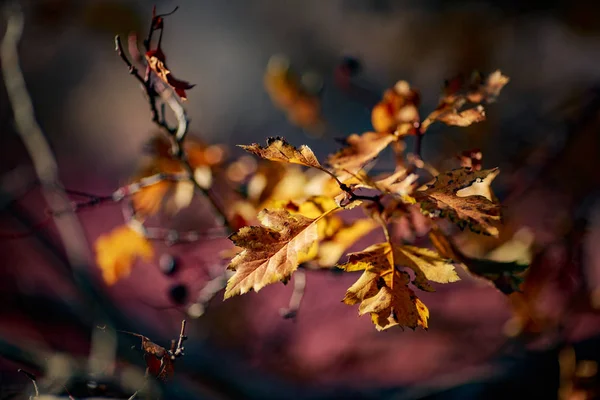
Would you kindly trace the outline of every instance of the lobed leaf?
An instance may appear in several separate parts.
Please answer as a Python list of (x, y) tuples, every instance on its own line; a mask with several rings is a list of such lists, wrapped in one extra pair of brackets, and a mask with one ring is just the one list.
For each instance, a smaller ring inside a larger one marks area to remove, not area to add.
[[(435, 181), (427, 190), (416, 192), (415, 196), (420, 203), (423, 210), (430, 214), (439, 211), (441, 215), (446, 217), (457, 224), (462, 230), (467, 225), (473, 232), (497, 236), (499, 231), (496, 225), (501, 219), (501, 212), (500, 205), (495, 201), (481, 194), (483, 189), (488, 188), (491, 182), (499, 172), (499, 168), (477, 171), (466, 168), (460, 168), (438, 175)], [(478, 192), (474, 195), (468, 191), (461, 196), (459, 191), (469, 188), (475, 183), (484, 185), (477, 188)]]
[(267, 139), (267, 146), (263, 147), (256, 143), (249, 145), (239, 145), (239, 147), (260, 157), (267, 160), (297, 164), (324, 170), (313, 152), (308, 146), (303, 145), (298, 149), (280, 137), (271, 137)]
[(391, 143), (399, 139), (398, 137), (390, 133), (366, 132), (361, 135), (353, 134), (346, 138), (346, 146), (336, 153), (329, 157), (328, 162), (335, 170), (344, 171), (354, 174), (358, 173), (364, 166), (373, 160)]
[(238, 294), (243, 294), (251, 290), (258, 291), (266, 285), (280, 281), (286, 281), (297, 268), (300, 261), (309, 251), (318, 238), (317, 222), (335, 209), (330, 210), (315, 218), (308, 218), (298, 214), (292, 214), (285, 210), (271, 210), (265, 209), (259, 213), (258, 218), (263, 226), (256, 226), (244, 227), (229, 237), (236, 246), (243, 248), (243, 251), (233, 258), (228, 268), (235, 271), (234, 275), (228, 281), (225, 293), (225, 299)]

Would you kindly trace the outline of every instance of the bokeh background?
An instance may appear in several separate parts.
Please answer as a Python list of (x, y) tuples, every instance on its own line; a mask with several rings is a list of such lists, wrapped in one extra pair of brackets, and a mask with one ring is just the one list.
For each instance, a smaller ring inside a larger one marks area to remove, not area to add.
[[(65, 188), (106, 195), (129, 179), (140, 165), (143, 146), (155, 131), (143, 94), (114, 51), (114, 34), (146, 31), (154, 2), (161, 13), (180, 7), (166, 22), (163, 46), (175, 75), (195, 83), (186, 105), (191, 121), (190, 135), (209, 143), (245, 144), (278, 135), (295, 144), (307, 144), (322, 158), (340, 146), (334, 139), (370, 129), (369, 99), (351, 96), (333, 79), (344, 57), (356, 57), (363, 69), (352, 81), (376, 96), (402, 78), (421, 90), (424, 111), (435, 107), (444, 80), (476, 69), (486, 73), (499, 69), (512, 79), (488, 111), (488, 120), (465, 129), (440, 126), (431, 129), (423, 143), (423, 157), (440, 168), (451, 167), (456, 153), (469, 148), (482, 148), (485, 166), (502, 168), (493, 188), (505, 206), (506, 228), (499, 241), (477, 240), (470, 251), (478, 257), (524, 233), (534, 241), (535, 253), (545, 255), (539, 278), (545, 291), (540, 305), (548, 311), (570, 310), (558, 329), (538, 333), (529, 339), (510, 337), (511, 300), (491, 286), (462, 274), (463, 281), (421, 296), (431, 310), (430, 330), (376, 332), (370, 322), (339, 301), (355, 277), (308, 271), (306, 294), (296, 320), (282, 319), (279, 310), (287, 306), (292, 286), (277, 285), (224, 303), (218, 294), (202, 317), (189, 321), (186, 357), (178, 360), (175, 380), (162, 388), (166, 399), (291, 399), (295, 398), (384, 399), (557, 398), (561, 382), (559, 352), (572, 343), (578, 360), (600, 359), (600, 321), (591, 308), (570, 312), (574, 292), (600, 287), (599, 213), (600, 105), (600, 5), (587, 1), (306, 0), (302, 1), (254, 0), (207, 1), (31, 0), (21, 2), (27, 19), (20, 49), (21, 63), (37, 116), (56, 155)], [(102, 365), (102, 346), (117, 346), (118, 373), (138, 374), (143, 364), (141, 352), (129, 348), (137, 342), (126, 335), (104, 338), (96, 327), (108, 315), (116, 328), (142, 333), (163, 344), (177, 336), (185, 310), (220, 266), (219, 251), (229, 245), (223, 237), (170, 247), (158, 243), (156, 263), (138, 263), (129, 278), (107, 288), (91, 258), (88, 267), (96, 303), (89, 303), (89, 289), (74, 281), (54, 226), (36, 227), (46, 210), (26, 151), (14, 129), (11, 109), (3, 85), (0, 91), (0, 225), (0, 398), (27, 398), (32, 384), (15, 369), (24, 367), (40, 376), (48, 391), (63, 397), (62, 382), (80, 399), (96, 392), (91, 382), (106, 371), (87, 359), (92, 349)], [(316, 72), (324, 82), (320, 98), (328, 129), (322, 138), (293, 125), (271, 102), (263, 86), (263, 75), (270, 56), (285, 53), (296, 70)], [(88, 242), (123, 222), (120, 205), (108, 205), (79, 212)], [(200, 199), (174, 220), (158, 219), (158, 224), (213, 229), (207, 204)], [(178, 273), (166, 277), (157, 265), (162, 253), (177, 258)], [(180, 284), (188, 288), (182, 306), (176, 305), (171, 290)], [(377, 167), (392, 168), (391, 160), (384, 158)], [(112, 397), (126, 396), (115, 388)]]

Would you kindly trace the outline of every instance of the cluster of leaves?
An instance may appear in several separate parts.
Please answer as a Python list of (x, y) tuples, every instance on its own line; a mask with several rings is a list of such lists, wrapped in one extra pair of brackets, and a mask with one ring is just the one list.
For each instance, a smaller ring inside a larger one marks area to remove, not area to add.
[[(347, 272), (362, 271), (360, 278), (349, 288), (343, 300), (348, 305), (359, 304), (359, 315), (369, 314), (378, 330), (394, 326), (427, 328), (429, 311), (413, 290), (434, 291), (433, 283), (449, 283), (460, 279), (454, 267), (460, 263), (473, 274), (490, 280), (506, 293), (517, 289), (520, 281), (514, 274), (519, 268), (465, 257), (437, 225), (437, 219), (448, 219), (461, 228), (485, 235), (498, 236), (501, 217), (500, 206), (490, 187), (499, 169), (482, 169), (482, 153), (474, 149), (459, 156), (461, 168), (440, 173), (420, 159), (421, 140), (433, 122), (462, 127), (485, 120), (485, 106), (495, 100), (508, 78), (497, 71), (485, 78), (476, 73), (468, 82), (460, 77), (447, 82), (437, 108), (422, 118), (419, 109), (421, 95), (404, 80), (385, 91), (371, 112), (373, 131), (347, 136), (344, 147), (321, 163), (308, 146), (295, 147), (279, 137), (269, 138), (266, 145), (253, 144), (241, 147), (263, 160), (252, 165), (243, 157), (226, 166), (222, 148), (184, 139), (187, 128), (187, 118), (181, 104), (192, 85), (174, 78), (166, 66), (161, 44), (165, 15), (157, 15), (154, 9), (149, 35), (144, 42), (145, 56), (137, 54), (137, 38), (130, 38), (130, 53), (136, 61), (144, 63), (147, 72), (143, 78), (124, 54), (117, 37), (117, 49), (130, 70), (144, 86), (149, 99), (154, 121), (166, 135), (154, 138), (151, 147), (153, 157), (130, 184), (115, 191), (112, 200), (131, 199), (133, 214), (127, 224), (98, 239), (96, 243), (97, 260), (108, 285), (128, 275), (135, 258), (152, 259), (153, 253), (144, 221), (159, 212), (175, 213), (189, 205), (195, 190), (202, 190), (231, 231), (230, 239), (238, 248), (227, 269), (232, 271), (225, 290), (225, 298), (258, 290), (269, 284), (288, 281), (300, 264), (321, 268), (336, 268)], [(265, 85), (274, 102), (288, 113), (293, 121), (305, 126), (319, 124), (318, 104), (306, 85), (280, 57), (268, 63)], [(394, 238), (392, 226), (420, 212), (429, 221), (431, 242), (435, 250), (405, 244)], [(216, 206), (211, 194), (214, 172), (225, 167), (228, 186), (242, 197), (225, 196), (226, 207)], [(369, 171), (381, 152), (390, 147), (396, 154), (396, 169), (385, 175), (371, 176)], [(386, 240), (371, 245), (362, 251), (348, 254), (348, 262), (339, 263), (350, 247), (380, 226)], [(178, 115), (178, 125), (175, 129), (168, 126), (156, 103), (158, 97)], [(354, 207), (362, 207), (366, 216), (349, 222), (339, 214)], [(405, 154), (404, 138), (416, 137), (414, 154)], [(177, 98), (174, 106), (171, 97), (163, 98), (162, 93), (170, 90)], [(156, 47), (151, 46), (154, 31), (160, 33)], [(430, 174), (429, 182), (422, 179)]]
[[(432, 240), (435, 250), (396, 243), (388, 227), (407, 215), (416, 207), (435, 224), (437, 218), (446, 218), (463, 228), (485, 235), (497, 236), (501, 214), (500, 205), (490, 189), (491, 182), (498, 174), (498, 169), (484, 169), (472, 160), (481, 160), (481, 154), (472, 152), (462, 156), (461, 162), (471, 161), (471, 165), (439, 174), (429, 184), (419, 185), (419, 175), (415, 172), (424, 162), (409, 163), (398, 153), (396, 170), (387, 176), (369, 177), (368, 168), (384, 149), (410, 135), (422, 136), (433, 122), (439, 121), (449, 125), (466, 126), (485, 119), (484, 104), (492, 102), (508, 79), (497, 70), (485, 80), (477, 79), (463, 85), (449, 83), (437, 108), (421, 121), (418, 110), (419, 93), (403, 80), (384, 93), (383, 98), (373, 109), (372, 116), (374, 131), (348, 137), (345, 147), (329, 157), (326, 168), (307, 146), (295, 147), (278, 137), (268, 139), (265, 147), (255, 144), (241, 147), (265, 160), (308, 167), (321, 173), (320, 185), (305, 185), (310, 189), (297, 191), (295, 198), (269, 203), (257, 214), (260, 225), (243, 227), (229, 237), (241, 249), (228, 266), (234, 273), (227, 283), (225, 298), (253, 290), (257, 291), (269, 284), (281, 281), (286, 282), (301, 263), (314, 262), (320, 267), (337, 267), (348, 272), (363, 271), (361, 277), (348, 290), (343, 300), (347, 305), (359, 304), (359, 315), (370, 314), (377, 329), (383, 330), (396, 325), (427, 328), (429, 311), (410, 286), (426, 291), (435, 290), (430, 282), (447, 283), (459, 280), (454, 264), (476, 261), (456, 256), (456, 249), (451, 250), (440, 230), (436, 230), (440, 240)], [(372, 245), (360, 252), (349, 254), (347, 263), (337, 264), (347, 249), (376, 226), (382, 226), (386, 240)], [(345, 226), (340, 232), (337, 221), (339, 212), (358, 206), (363, 207), (367, 216), (356, 230)], [(332, 256), (329, 244), (333, 239), (337, 246)]]

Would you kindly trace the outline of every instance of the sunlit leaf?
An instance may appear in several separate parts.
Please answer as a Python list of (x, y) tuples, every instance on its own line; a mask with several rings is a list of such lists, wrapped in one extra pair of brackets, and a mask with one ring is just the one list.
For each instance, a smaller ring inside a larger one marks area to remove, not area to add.
[(238, 145), (243, 149), (267, 160), (290, 163), (316, 168), (322, 170), (323, 168), (312, 151), (308, 146), (303, 145), (299, 148), (297, 148), (288, 143), (282, 137), (272, 137), (267, 139), (267, 146), (265, 147), (255, 143), (250, 145)]
[(353, 134), (346, 138), (346, 146), (336, 153), (329, 157), (328, 162), (334, 169), (342, 171), (347, 171), (351, 173), (357, 173), (367, 164), (374, 159), (391, 143), (399, 139), (394, 135), (389, 133), (367, 132), (361, 135)]
[[(497, 236), (499, 231), (497, 225), (501, 218), (501, 210), (499, 204), (480, 194), (469, 195), (461, 197), (458, 192), (471, 186), (476, 183), (481, 183), (485, 182), (488, 187), (492, 180), (500, 172), (497, 168), (488, 170), (474, 171), (467, 168), (461, 168), (438, 175), (435, 181), (427, 190), (415, 192), (415, 196), (420, 203), (422, 208), (426, 213), (435, 215), (438, 211), (442, 217), (446, 217), (457, 224), (462, 229), (467, 226), (474, 232)], [(481, 191), (482, 187), (477, 189)]]
[[(348, 290), (343, 300), (347, 304), (351, 305), (360, 303), (359, 310), (359, 315), (370, 313), (373, 322), (378, 330), (383, 330), (397, 325), (409, 327), (413, 329), (420, 326), (426, 329), (429, 312), (426, 306), (422, 303), (408, 286), (410, 279), (407, 273), (398, 269), (406, 260), (406, 256), (403, 250), (396, 248), (387, 242), (371, 246), (360, 252), (349, 254), (349, 261), (339, 267), (349, 272), (364, 270), (363, 274)], [(440, 281), (444, 281), (443, 274), (437, 275), (429, 271), (429, 275)], [(413, 267), (417, 264), (411, 259), (409, 267)], [(418, 261), (420, 266), (428, 261)], [(437, 268), (431, 265), (432, 269)]]
[(225, 294), (225, 299), (252, 290), (257, 291), (269, 284), (281, 281), (286, 281), (297, 268), (302, 254), (308, 252), (313, 244), (318, 238), (317, 222), (329, 213), (324, 213), (320, 217), (313, 219), (305, 217), (299, 214), (292, 214), (284, 210), (269, 210), (265, 209), (259, 213), (258, 218), (263, 226), (255, 226), (245, 227), (230, 236), (234, 244), (245, 249), (232, 260), (228, 268), (235, 271), (234, 275), (228, 281)]

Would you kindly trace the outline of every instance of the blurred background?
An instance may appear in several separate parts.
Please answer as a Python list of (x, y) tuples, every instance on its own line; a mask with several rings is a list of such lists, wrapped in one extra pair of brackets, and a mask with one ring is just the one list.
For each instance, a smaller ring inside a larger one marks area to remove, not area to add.
[[(440, 169), (453, 167), (456, 154), (473, 147), (482, 149), (484, 169), (499, 166), (502, 171), (492, 187), (504, 206), (506, 224), (499, 240), (461, 236), (473, 254), (509, 261), (525, 254), (533, 262), (528, 285), (535, 295), (518, 300), (463, 274), (463, 281), (421, 296), (431, 311), (429, 331), (375, 331), (371, 323), (340, 301), (355, 277), (308, 271), (305, 297), (296, 319), (283, 319), (279, 310), (287, 306), (293, 287), (278, 284), (224, 303), (219, 293), (200, 318), (188, 320), (186, 356), (177, 361), (175, 377), (161, 388), (165, 399), (476, 399), (531, 398), (598, 399), (597, 362), (600, 358), (600, 322), (596, 310), (600, 303), (600, 118), (600, 5), (590, 1), (336, 0), (321, 1), (235, 0), (226, 1), (22, 0), (26, 23), (20, 47), (20, 60), (37, 118), (58, 160), (61, 182), (69, 189), (105, 195), (127, 182), (140, 167), (144, 145), (155, 132), (144, 95), (114, 50), (114, 34), (146, 33), (154, 3), (159, 13), (180, 9), (166, 20), (162, 46), (174, 75), (197, 85), (188, 91), (187, 110), (191, 120), (190, 135), (207, 143), (234, 144), (262, 143), (269, 136), (284, 136), (291, 144), (308, 144), (321, 159), (339, 147), (335, 139), (372, 129), (370, 109), (386, 88), (403, 78), (420, 90), (424, 113), (436, 106), (445, 79), (478, 70), (486, 74), (498, 69), (511, 78), (498, 100), (487, 109), (487, 121), (465, 128), (434, 126), (423, 140), (423, 158)], [(174, 246), (156, 243), (156, 263), (137, 263), (129, 277), (107, 288), (91, 257), (87, 265), (88, 283), (74, 279), (54, 225), (39, 226), (47, 210), (26, 150), (15, 130), (11, 107), (2, 84), (0, 96), (0, 398), (29, 398), (33, 385), (17, 368), (35, 373), (46, 391), (56, 396), (129, 398), (145, 366), (136, 337), (112, 336), (96, 327), (109, 318), (115, 328), (143, 334), (165, 346), (178, 335), (182, 317), (222, 263), (218, 252), (228, 248), (229, 240), (218, 238)], [(284, 54), (295, 72), (312, 78), (306, 88), (316, 100), (325, 127), (316, 134), (303, 123), (291, 123), (286, 113), (273, 104), (263, 85), (267, 65), (274, 54)], [(121, 205), (107, 205), (78, 212), (88, 243), (123, 222)], [(159, 224), (211, 230), (209, 205), (199, 199), (174, 220), (158, 219)], [(178, 265), (175, 274), (164, 275), (160, 263), (166, 254)], [(542, 318), (523, 316), (523, 304), (534, 303)], [(384, 157), (377, 168), (393, 169), (393, 159)], [(102, 383), (108, 369), (119, 377), (116, 382)], [(108, 356), (115, 347), (117, 366), (111, 370)]]

